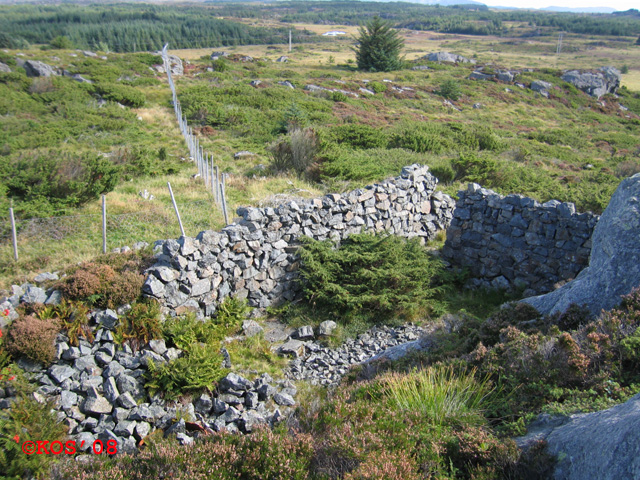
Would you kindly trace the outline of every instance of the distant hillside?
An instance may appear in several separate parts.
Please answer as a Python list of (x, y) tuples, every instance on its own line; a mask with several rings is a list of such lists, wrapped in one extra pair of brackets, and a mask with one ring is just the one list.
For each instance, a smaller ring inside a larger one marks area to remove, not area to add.
[(615, 8), (607, 7), (581, 7), (575, 8), (556, 6), (551, 6), (540, 9), (540, 10), (552, 12), (558, 12), (581, 13), (607, 13), (607, 14), (615, 12), (616, 10)]

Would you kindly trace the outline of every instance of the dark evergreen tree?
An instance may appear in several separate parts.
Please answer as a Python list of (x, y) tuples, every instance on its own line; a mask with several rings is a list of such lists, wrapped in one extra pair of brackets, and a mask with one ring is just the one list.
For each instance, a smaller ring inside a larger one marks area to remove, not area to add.
[(391, 24), (383, 21), (376, 16), (363, 27), (359, 27), (359, 34), (356, 38), (358, 45), (352, 49), (356, 52), (357, 65), (359, 69), (373, 72), (380, 71), (386, 72), (401, 69), (404, 60), (399, 56), (404, 46), (404, 41), (399, 35), (397, 31), (392, 29)]

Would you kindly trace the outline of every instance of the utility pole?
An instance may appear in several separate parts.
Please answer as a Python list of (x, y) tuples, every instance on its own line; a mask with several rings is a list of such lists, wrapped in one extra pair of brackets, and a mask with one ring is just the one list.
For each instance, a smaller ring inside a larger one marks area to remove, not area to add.
[(290, 28), (289, 33), (289, 52), (293, 51), (292, 50), (292, 32)]
[(559, 35), (557, 47), (557, 54), (558, 56), (561, 52), (562, 46), (563, 33), (560, 33)]

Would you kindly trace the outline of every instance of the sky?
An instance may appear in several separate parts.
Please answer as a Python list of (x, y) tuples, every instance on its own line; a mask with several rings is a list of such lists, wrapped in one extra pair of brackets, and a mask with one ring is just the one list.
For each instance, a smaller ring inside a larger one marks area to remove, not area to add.
[(523, 8), (543, 8), (551, 6), (555, 6), (575, 8), (598, 7), (610, 7), (619, 10), (627, 10), (633, 8), (640, 9), (640, 2), (637, 0), (477, 0), (490, 6), (505, 6)]

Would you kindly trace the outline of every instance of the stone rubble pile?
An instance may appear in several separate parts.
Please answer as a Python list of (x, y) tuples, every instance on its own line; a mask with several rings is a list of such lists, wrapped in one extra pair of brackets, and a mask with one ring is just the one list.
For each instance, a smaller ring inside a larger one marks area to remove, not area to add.
[(290, 340), (280, 350), (293, 356), (300, 355), (290, 363), (287, 374), (292, 380), (305, 380), (314, 385), (333, 385), (338, 383), (347, 372), (350, 366), (366, 362), (382, 354), (392, 348), (416, 341), (428, 332), (426, 328), (410, 324), (395, 327), (382, 326), (373, 328), (354, 339), (350, 339), (336, 349), (329, 349), (314, 341)]
[[(118, 327), (118, 313), (112, 310), (98, 310), (91, 313), (95, 341), (80, 339), (77, 346), (70, 345), (69, 338), (60, 333), (55, 343), (56, 359), (48, 369), (23, 359), (17, 362), (25, 371), (30, 373), (32, 381), (39, 385), (34, 395), (38, 401), (53, 400), (59, 420), (68, 427), (70, 436), (79, 451), (90, 452), (94, 441), (116, 440), (118, 452), (134, 452), (144, 437), (158, 429), (163, 429), (166, 435), (175, 434), (181, 443), (188, 444), (201, 432), (219, 431), (224, 428), (230, 432), (248, 433), (259, 424), (272, 425), (282, 419), (295, 404), (296, 387), (288, 380), (275, 381), (266, 373), (252, 381), (231, 372), (219, 382), (218, 393), (204, 393), (190, 403), (181, 405), (163, 400), (159, 395), (150, 396), (145, 387), (145, 375), (151, 362), (157, 365), (179, 358), (183, 353), (177, 348), (168, 348), (163, 340), (153, 340), (145, 347), (135, 352), (128, 346), (115, 343), (113, 331)], [(0, 389), (0, 409), (10, 408), (16, 391), (9, 387)], [(34, 297), (29, 303), (36, 303), (41, 297)]]
[(413, 165), (403, 169), (400, 177), (341, 195), (333, 194), (299, 203), (292, 201), (274, 208), (239, 208), (237, 212), (243, 219), (218, 231), (202, 231), (195, 239), (188, 237), (160, 242), (156, 246), (156, 264), (149, 269), (149, 275), (143, 288), (144, 294), (159, 300), (172, 312), (179, 314), (189, 310), (204, 316), (211, 316), (224, 298), (230, 295), (240, 299), (248, 299), (249, 305), (262, 308), (296, 298), (298, 294), (297, 276), (298, 260), (296, 253), (302, 234), (317, 240), (331, 239), (338, 242), (351, 234), (366, 231), (379, 232), (431, 240), (439, 230), (447, 228), (453, 215), (454, 200), (440, 192), (434, 192), (437, 180), (430, 174), (426, 166)]

